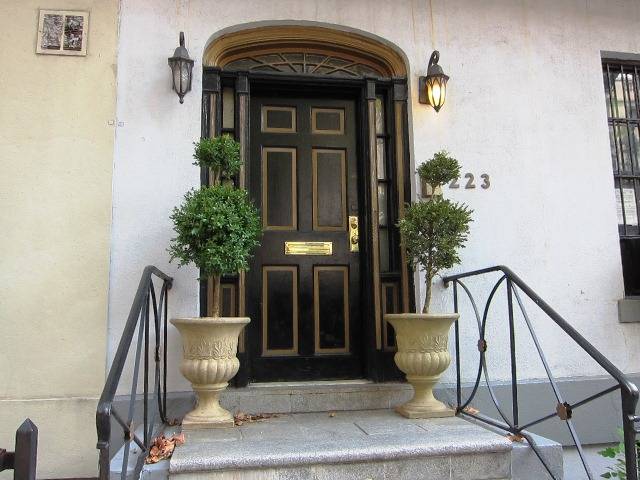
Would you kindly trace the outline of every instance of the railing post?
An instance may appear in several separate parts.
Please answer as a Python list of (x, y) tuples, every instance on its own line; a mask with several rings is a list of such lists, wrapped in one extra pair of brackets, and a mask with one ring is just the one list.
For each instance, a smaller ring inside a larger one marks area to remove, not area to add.
[(517, 372), (516, 354), (515, 331), (513, 308), (512, 284), (511, 279), (507, 276), (506, 286), (507, 288), (508, 315), (509, 319), (510, 343), (511, 363), (512, 402), (513, 422), (513, 426), (517, 429), (519, 424), (518, 397)]
[[(460, 363), (461, 359), (460, 352), (459, 329), (459, 317), (454, 324), (455, 339), (456, 371), (456, 386), (457, 402), (456, 411), (458, 411), (462, 404), (461, 379), (461, 367)], [(454, 281), (453, 284), (454, 306), (454, 312), (458, 314), (458, 306), (457, 281)]]
[(638, 464), (636, 446), (636, 427), (635, 423), (636, 417), (635, 413), (638, 401), (638, 392), (629, 390), (623, 387), (621, 390), (623, 425), (625, 453), (626, 476), (627, 480), (638, 480)]
[(18, 429), (16, 433), (14, 464), (14, 480), (36, 480), (37, 447), (38, 439), (38, 430), (36, 426), (31, 420), (27, 418)]

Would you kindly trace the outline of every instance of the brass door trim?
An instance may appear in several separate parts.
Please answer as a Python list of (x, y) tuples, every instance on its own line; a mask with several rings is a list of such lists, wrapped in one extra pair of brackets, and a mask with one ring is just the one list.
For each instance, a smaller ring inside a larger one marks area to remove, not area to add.
[[(298, 300), (298, 270), (296, 266), (263, 266), (262, 275), (262, 356), (292, 356), (298, 354), (298, 325), (299, 321)], [(292, 306), (293, 316), (292, 323), (293, 347), (290, 349), (268, 349), (267, 329), (268, 323), (268, 284), (267, 280), (269, 271), (288, 271), (292, 272)]]
[[(311, 107), (311, 134), (328, 135), (345, 135), (345, 114), (344, 109), (340, 108), (327, 108)], [(340, 128), (337, 130), (327, 130), (317, 129), (316, 118), (315, 112), (327, 112), (338, 113), (340, 117)]]
[[(263, 147), (261, 161), (261, 176), (262, 186), (261, 190), (262, 204), (262, 222), (263, 230), (270, 231), (294, 231), (298, 229), (297, 206), (297, 152), (296, 148), (280, 147)], [(268, 225), (268, 193), (267, 189), (268, 159), (268, 152), (291, 152), (291, 193), (292, 200), (291, 225)]]
[(349, 216), (349, 246), (350, 252), (359, 252), (359, 223), (358, 216)]
[[(394, 101), (395, 125), (396, 169), (396, 176), (398, 200), (398, 220), (404, 219), (405, 207), (405, 194), (404, 175), (405, 169), (404, 146), (404, 140), (403, 101)], [(402, 312), (410, 312), (409, 297), (409, 289), (408, 266), (405, 248), (401, 244), (400, 249), (400, 257), (402, 304)]]
[(369, 162), (370, 168), (369, 175), (371, 204), (370, 208), (371, 230), (371, 254), (373, 293), (373, 304), (375, 327), (376, 350), (382, 350), (381, 300), (379, 244), (378, 235), (379, 228), (378, 221), (378, 181), (376, 156), (377, 152), (377, 142), (375, 118), (375, 103), (376, 99), (375, 94), (375, 82), (371, 81), (367, 83), (367, 111), (369, 154)]
[(301, 241), (286, 241), (284, 245), (284, 255), (305, 255), (328, 256), (333, 255), (333, 242)]
[[(292, 107), (275, 105), (262, 105), (261, 110), (261, 132), (268, 133), (297, 133), (297, 128), (296, 107)], [(267, 113), (269, 110), (276, 111), (287, 111), (291, 112), (292, 116), (292, 128), (267, 127)]]
[[(312, 148), (312, 216), (313, 230), (318, 231), (344, 231), (347, 227), (347, 190), (346, 151), (343, 149), (330, 149), (322, 148), (318, 149)], [(318, 177), (317, 172), (318, 158), (318, 153), (341, 153), (341, 208), (342, 221), (340, 225), (319, 225), (318, 220)]]
[[(315, 353), (324, 354), (349, 353), (350, 349), (349, 328), (349, 271), (347, 266), (314, 266), (313, 270), (314, 292), (313, 302), (314, 308), (314, 317)], [(320, 315), (319, 308), (320, 302), (319, 275), (321, 271), (343, 271), (343, 307), (345, 344), (345, 348), (324, 348), (320, 347)]]

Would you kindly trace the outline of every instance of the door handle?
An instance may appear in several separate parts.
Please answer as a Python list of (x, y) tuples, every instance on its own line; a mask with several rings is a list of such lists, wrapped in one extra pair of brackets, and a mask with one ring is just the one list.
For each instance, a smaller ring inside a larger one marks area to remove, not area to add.
[(349, 216), (349, 244), (351, 252), (359, 252), (359, 239), (358, 216)]

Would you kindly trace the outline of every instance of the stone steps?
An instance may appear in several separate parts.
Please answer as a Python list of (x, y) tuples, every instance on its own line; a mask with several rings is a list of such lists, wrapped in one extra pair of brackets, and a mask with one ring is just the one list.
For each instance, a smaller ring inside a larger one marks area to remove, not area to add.
[[(466, 479), (470, 480), (523, 478), (540, 479), (547, 478), (542, 470), (526, 460), (530, 458), (519, 444), (515, 450), (513, 444), (503, 436), (459, 418), (416, 420), (405, 419), (389, 409), (383, 410), (285, 414), (264, 421), (247, 424), (232, 429), (206, 430), (186, 432), (186, 443), (176, 449), (169, 466), (169, 478), (179, 480), (388, 480), (402, 479), (419, 480)], [(511, 464), (516, 452), (526, 467), (526, 476), (514, 475), (519, 469)], [(552, 451), (560, 451), (560, 471), (562, 470), (560, 445), (550, 445)]]
[[(338, 381), (290, 382), (254, 383), (242, 388), (227, 388), (221, 395), (221, 405), (232, 412), (261, 413), (297, 413), (356, 410), (388, 409), (405, 402), (411, 398), (413, 390), (409, 384), (397, 382), (383, 383), (375, 383), (368, 380), (342, 380)], [(169, 395), (170, 415), (180, 418), (194, 406), (195, 398), (192, 392), (174, 393)]]

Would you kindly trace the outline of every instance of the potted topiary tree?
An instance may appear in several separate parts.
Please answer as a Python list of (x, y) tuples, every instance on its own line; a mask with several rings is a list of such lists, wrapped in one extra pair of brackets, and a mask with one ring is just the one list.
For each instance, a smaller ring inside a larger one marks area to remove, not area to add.
[(416, 202), (407, 207), (404, 217), (398, 223), (403, 246), (406, 250), (408, 260), (412, 265), (422, 269), (425, 276), (425, 296), (422, 313), (385, 314), (385, 319), (393, 326), (396, 333), (397, 352), (394, 358), (399, 369), (405, 373), (407, 380), (414, 388), (414, 398), (395, 409), (402, 415), (411, 418), (427, 418), (452, 416), (455, 412), (433, 397), (433, 388), (452, 360), (448, 348), (448, 336), (451, 325), (458, 318), (458, 314), (430, 313), (433, 282), (438, 273), (461, 262), (457, 251), (464, 246), (468, 234), (472, 211), (465, 205), (442, 198), (441, 192), (442, 186), (459, 177), (460, 169), (458, 162), (445, 151), (441, 151), (418, 168), (418, 173), (424, 183), (430, 185), (431, 195), (427, 201)]
[(258, 246), (261, 233), (260, 217), (258, 211), (249, 199), (246, 191), (234, 187), (231, 177), (238, 172), (240, 165), (239, 144), (227, 135), (212, 139), (203, 139), (195, 145), (195, 164), (210, 169), (211, 185), (187, 192), (181, 205), (174, 209), (171, 216), (176, 234), (169, 247), (172, 261), (177, 260), (180, 266), (192, 263), (199, 267), (201, 280), (211, 278), (213, 299), (211, 317), (189, 318), (178, 318), (171, 321), (178, 329), (182, 337), (184, 356), (179, 370), (191, 383), (196, 394), (197, 406), (183, 418), (183, 428), (209, 428), (233, 426), (233, 415), (219, 405), (219, 396), (239, 369), (239, 362), (236, 356), (239, 333), (251, 319), (242, 317), (220, 317), (221, 293), (220, 284), (221, 276), (246, 270), (251, 251)]

